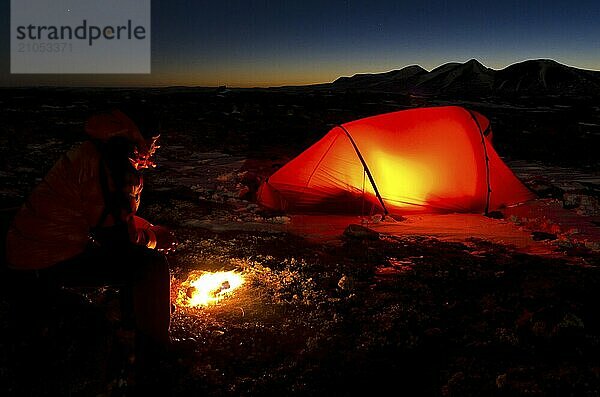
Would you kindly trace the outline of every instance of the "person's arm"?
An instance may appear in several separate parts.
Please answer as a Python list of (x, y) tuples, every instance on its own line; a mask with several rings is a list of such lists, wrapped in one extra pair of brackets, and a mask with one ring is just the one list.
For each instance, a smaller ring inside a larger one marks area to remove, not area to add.
[(143, 181), (140, 176), (138, 184), (133, 184), (129, 191), (128, 195), (131, 209), (133, 211), (128, 218), (128, 223), (131, 241), (135, 244), (146, 246), (148, 248), (168, 253), (174, 250), (178, 244), (172, 232), (168, 229), (162, 226), (154, 225), (148, 221), (134, 214), (139, 207), (141, 194), (143, 187)]
[(139, 245), (143, 245), (151, 249), (155, 249), (157, 245), (157, 238), (155, 233), (152, 229), (154, 225), (142, 218), (134, 214), (132, 224), (130, 227), (130, 233), (132, 236), (132, 242)]
[(152, 249), (156, 248), (157, 242), (156, 235), (152, 229), (153, 225), (148, 221), (136, 215), (141, 199), (141, 193), (143, 189), (143, 179), (141, 175), (137, 174), (132, 174), (128, 176), (128, 182), (125, 188), (125, 195), (131, 211), (127, 216), (126, 222), (127, 222), (131, 242), (135, 244), (145, 246), (148, 248)]
[(173, 251), (177, 248), (178, 243), (174, 235), (168, 228), (158, 225), (154, 225), (139, 216), (132, 216), (132, 223), (133, 231), (132, 235), (135, 240), (131, 241), (137, 244), (144, 245), (151, 249), (155, 249), (159, 251), (168, 253)]

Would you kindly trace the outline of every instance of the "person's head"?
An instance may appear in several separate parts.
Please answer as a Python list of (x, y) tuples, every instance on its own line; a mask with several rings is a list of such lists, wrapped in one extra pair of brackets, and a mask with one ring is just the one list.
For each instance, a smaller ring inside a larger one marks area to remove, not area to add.
[(117, 106), (116, 108), (127, 116), (135, 125), (144, 139), (149, 140), (160, 135), (161, 129), (161, 124), (160, 109), (150, 104), (143, 102), (129, 102)]
[(158, 147), (156, 143), (160, 135), (160, 114), (158, 109), (145, 103), (133, 103), (132, 102), (113, 107), (106, 111), (92, 115), (86, 122), (85, 130), (89, 137), (106, 145), (110, 142), (110, 147), (112, 151), (122, 152), (116, 149), (121, 146), (129, 148), (127, 151), (130, 163), (138, 170), (155, 166), (151, 158)]

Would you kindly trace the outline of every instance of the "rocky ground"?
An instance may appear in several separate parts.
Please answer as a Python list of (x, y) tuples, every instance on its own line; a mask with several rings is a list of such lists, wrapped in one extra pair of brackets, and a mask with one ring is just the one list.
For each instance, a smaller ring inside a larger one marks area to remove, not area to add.
[[(392, 390), (398, 393), (438, 396), (524, 395), (539, 396), (600, 394), (600, 318), (594, 309), (600, 293), (599, 255), (593, 227), (598, 226), (598, 165), (589, 144), (598, 142), (595, 127), (581, 127), (581, 123), (595, 124), (600, 115), (555, 108), (549, 119), (560, 119), (566, 111), (573, 118), (561, 121), (572, 135), (564, 155), (557, 158), (553, 144), (565, 140), (564, 136), (547, 138), (537, 149), (526, 150), (533, 136), (542, 136), (549, 120), (533, 111), (534, 105), (470, 104), (496, 121), (512, 116), (495, 130), (499, 150), (529, 187), (538, 192), (540, 201), (585, 218), (587, 237), (556, 219), (529, 211), (502, 214), (509, 220), (549, 245), (556, 255), (537, 256), (474, 237), (449, 243), (424, 235), (386, 236), (355, 229), (322, 244), (287, 231), (290, 215), (263, 212), (245, 192), (256, 176), (267, 175), (337, 123), (371, 114), (423, 104), (424, 99), (347, 94), (293, 94), (261, 92), (167, 91), (10, 91), (3, 98), (0, 156), (1, 200), (5, 209), (17, 205), (63, 150), (82, 139), (82, 118), (105, 103), (141, 97), (164, 104), (168, 117), (157, 169), (148, 174), (140, 215), (173, 228), (181, 244), (171, 257), (173, 296), (191, 271), (239, 270), (246, 276), (246, 284), (218, 305), (202, 309), (178, 307), (172, 318), (172, 335), (186, 348), (165, 359), (155, 378), (172, 395), (238, 396), (243, 395), (369, 395)], [(45, 300), (35, 287), (9, 288), (6, 277), (0, 303), (0, 385), (3, 395), (78, 395), (127, 394), (127, 362), (121, 359), (122, 376), (102, 375), (109, 362), (128, 356), (116, 342), (115, 290), (64, 290)]]

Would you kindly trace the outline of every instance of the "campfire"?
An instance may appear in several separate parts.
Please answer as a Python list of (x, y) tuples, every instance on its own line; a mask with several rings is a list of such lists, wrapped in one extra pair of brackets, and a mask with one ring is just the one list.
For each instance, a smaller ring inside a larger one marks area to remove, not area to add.
[(182, 283), (178, 293), (177, 302), (180, 306), (191, 307), (205, 307), (217, 303), (234, 292), (238, 288), (243, 284), (244, 278), (241, 273), (234, 271), (204, 272), (200, 271), (191, 273), (186, 280)]

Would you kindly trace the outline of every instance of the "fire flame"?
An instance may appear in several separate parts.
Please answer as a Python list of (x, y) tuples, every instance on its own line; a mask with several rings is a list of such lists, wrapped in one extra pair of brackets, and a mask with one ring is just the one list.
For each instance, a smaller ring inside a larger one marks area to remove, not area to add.
[(152, 158), (156, 151), (160, 147), (157, 142), (161, 135), (157, 135), (159, 136), (152, 137), (148, 146), (146, 150), (139, 150), (138, 147), (135, 147), (132, 157), (129, 158), (130, 163), (133, 165), (136, 170), (139, 170), (149, 168), (155, 168), (156, 166)]
[(241, 273), (234, 271), (221, 271), (219, 272), (206, 272), (199, 274), (191, 274), (188, 278), (182, 285), (177, 300), (179, 304), (183, 306), (194, 307), (207, 306), (218, 302), (225, 297), (232, 294), (235, 290), (243, 284), (244, 278)]

